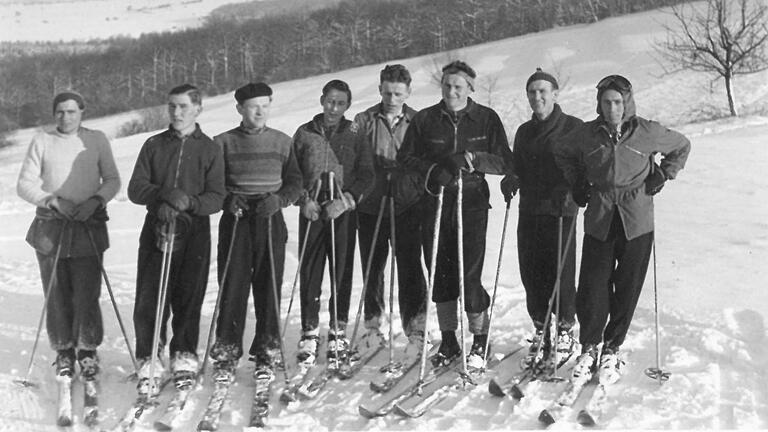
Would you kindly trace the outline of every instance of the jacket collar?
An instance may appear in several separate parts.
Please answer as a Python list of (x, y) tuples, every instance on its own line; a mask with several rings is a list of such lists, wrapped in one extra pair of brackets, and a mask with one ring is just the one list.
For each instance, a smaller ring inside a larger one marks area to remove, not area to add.
[(245, 134), (250, 135), (257, 135), (262, 133), (268, 130), (269, 128), (268, 126), (264, 126), (260, 128), (251, 128), (246, 126), (241, 122), (239, 126), (238, 125), (237, 130)]
[[(455, 113), (455, 116), (460, 119), (466, 117), (474, 121), (479, 120), (479, 110), (476, 103), (471, 99), (473, 98), (468, 97), (467, 106), (461, 110)], [(441, 100), (438, 104), (441, 114), (442, 115), (447, 117), (452, 120), (454, 118), (454, 113), (447, 109), (443, 100)]]
[[(326, 127), (324, 123), (324, 116), (322, 113), (315, 115), (309, 125), (310, 130), (313, 132), (324, 136), (326, 131)], [(352, 122), (344, 117), (342, 117), (338, 124), (334, 126), (334, 131), (338, 133), (342, 132), (348, 128)]]
[[(203, 137), (203, 133), (198, 123), (195, 123), (195, 129), (186, 137), (192, 137), (196, 139)], [(163, 134), (168, 138), (181, 138), (176, 130), (169, 125), (168, 129)]]
[(562, 114), (562, 111), (559, 104), (555, 103), (553, 109), (553, 110), (547, 118), (543, 120), (539, 119), (535, 114), (532, 114), (532, 120), (534, 124), (538, 127), (544, 126), (548, 124), (556, 123)]

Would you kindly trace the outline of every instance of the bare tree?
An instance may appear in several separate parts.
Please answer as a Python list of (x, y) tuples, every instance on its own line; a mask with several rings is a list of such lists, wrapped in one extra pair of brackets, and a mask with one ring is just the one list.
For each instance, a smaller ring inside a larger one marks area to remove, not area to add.
[(666, 73), (688, 70), (717, 74), (716, 79), (724, 78), (730, 113), (733, 117), (738, 115), (734, 96), (733, 81), (735, 76), (759, 72), (768, 69), (768, 20), (768, 8), (762, 0), (707, 0), (706, 4), (701, 6), (683, 5), (672, 7), (672, 13), (676, 21), (675, 26), (665, 26), (667, 33), (666, 40), (656, 44), (657, 52), (672, 65), (671, 69), (664, 68)]

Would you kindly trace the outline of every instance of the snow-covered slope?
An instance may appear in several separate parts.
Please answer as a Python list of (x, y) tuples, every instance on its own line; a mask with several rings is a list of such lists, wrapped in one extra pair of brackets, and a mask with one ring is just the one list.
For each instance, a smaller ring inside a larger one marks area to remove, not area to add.
[[(651, 271), (624, 350), (627, 362), (624, 377), (610, 392), (610, 402), (601, 426), (608, 429), (748, 429), (768, 427), (768, 380), (762, 370), (768, 359), (764, 318), (768, 303), (764, 282), (768, 277), (768, 148), (768, 118), (755, 115), (742, 119), (690, 124), (704, 108), (723, 99), (717, 83), (710, 92), (707, 78), (688, 73), (660, 80), (649, 41), (661, 35), (660, 21), (669, 17), (661, 12), (649, 12), (582, 26), (568, 27), (465, 49), (458, 55), (476, 67), (480, 75), (498, 78), (492, 94), (493, 105), (503, 116), (511, 136), (521, 120), (529, 116), (523, 89), (525, 80), (538, 64), (550, 69), (555, 63), (568, 83), (561, 97), (564, 110), (587, 119), (594, 116), (595, 81), (608, 73), (621, 73), (630, 78), (637, 89), (638, 113), (684, 131), (694, 142), (687, 168), (656, 199), (658, 278), (663, 367), (673, 375), (661, 388), (642, 371), (655, 363), (653, 284)], [(30, 378), (43, 386), (34, 390), (18, 389), (11, 380), (25, 375), (43, 297), (34, 255), (23, 239), (34, 209), (15, 196), (15, 182), (25, 145), (0, 151), (0, 303), (0, 395), (0, 431), (53, 431), (56, 397), (50, 364), (55, 356), (43, 338)], [(367, 422), (357, 414), (356, 404), (372, 400), (367, 381), (374, 375), (373, 368), (345, 385), (331, 385), (331, 390), (315, 402), (284, 409), (276, 400), (270, 422), (274, 429), (307, 430), (499, 430), (539, 428), (536, 417), (563, 384), (533, 384), (519, 405), (489, 396), (485, 383), (449, 398), (419, 420), (402, 420), (392, 416)], [(320, 87), (332, 77), (348, 80), (354, 93), (353, 114), (378, 101), (376, 86), (380, 64), (276, 85), (272, 125), (289, 133), (319, 110)], [(138, 236), (144, 209), (127, 201), (123, 190), (109, 207), (112, 246), (105, 256), (106, 266), (123, 318), (131, 322)], [(515, 227), (518, 215), (511, 211), (492, 336), (495, 351), (501, 354), (525, 343), (530, 331), (517, 264)], [(134, 396), (133, 383), (124, 380), (132, 368), (105, 290), (102, 303), (107, 333), (101, 353), (103, 361), (103, 427), (111, 428)], [(220, 431), (241, 430), (248, 418), (252, 366), (243, 361)], [(492, 290), (505, 207), (498, 191), (498, 178), (491, 176), (492, 206), (483, 282)], [(239, 122), (230, 94), (205, 100), (201, 125), (210, 135), (224, 131)], [(402, 60), (414, 74), (414, 92), (409, 102), (419, 109), (439, 100), (439, 89), (429, 81), (433, 62), (428, 57)], [(297, 211), (293, 208), (286, 210), (289, 238), (282, 298), (288, 299), (297, 259)], [(128, 181), (138, 149), (149, 133), (112, 142), (124, 183)], [(742, 78), (736, 87), (750, 90), (740, 100), (753, 108), (768, 94), (768, 73)], [(194, 430), (210, 390), (207, 386), (195, 394), (178, 430)], [(212, 275), (204, 304), (201, 334), (206, 335), (218, 287)], [(291, 358), (299, 330), (299, 313), (292, 310), (286, 344)], [(362, 277), (356, 271), (352, 303), (357, 304)], [(554, 427), (577, 429), (572, 416)], [(475, 98), (484, 103), (488, 96), (480, 85)], [(406, 343), (401, 336), (394, 341), (398, 350)], [(378, 357), (377, 366), (386, 363), (385, 355)], [(507, 364), (504, 373), (510, 374), (514, 366)], [(74, 393), (78, 410), (81, 393)], [(141, 427), (151, 431), (151, 421)], [(104, 124), (95, 119), (86, 125)]]

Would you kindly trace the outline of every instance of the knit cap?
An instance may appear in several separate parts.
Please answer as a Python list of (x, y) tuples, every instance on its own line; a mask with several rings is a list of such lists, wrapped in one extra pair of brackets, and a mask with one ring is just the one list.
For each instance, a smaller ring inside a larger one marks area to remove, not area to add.
[(547, 81), (551, 83), (554, 89), (559, 89), (558, 83), (555, 77), (548, 73), (544, 72), (539, 66), (534, 73), (529, 77), (526, 83), (526, 91), (531, 83), (535, 81), (542, 80)]
[(250, 83), (245, 85), (241, 87), (236, 90), (234, 96), (237, 102), (241, 104), (248, 99), (265, 96), (271, 96), (273, 93), (271, 88), (266, 84), (262, 82), (256, 83)]
[(85, 107), (84, 99), (82, 95), (74, 91), (70, 91), (59, 92), (53, 99), (53, 112), (55, 113), (57, 105), (63, 102), (69, 100), (74, 100), (78, 106), (82, 111)]

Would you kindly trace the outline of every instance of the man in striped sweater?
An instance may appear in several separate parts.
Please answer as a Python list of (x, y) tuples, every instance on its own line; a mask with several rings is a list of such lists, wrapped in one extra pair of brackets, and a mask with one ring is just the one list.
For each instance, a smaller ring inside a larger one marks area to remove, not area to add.
[[(283, 276), (287, 230), (281, 209), (295, 203), (301, 192), (302, 177), (293, 151), (291, 137), (267, 126), (272, 100), (272, 90), (266, 83), (249, 83), (235, 91), (236, 109), (243, 119), (239, 126), (215, 137), (214, 141), (223, 148), (227, 196), (219, 226), (218, 261), (218, 274), (222, 292), (221, 308), (217, 324), (216, 341), (212, 350), (216, 372), (232, 374), (243, 352), (242, 343), (249, 293), (253, 293), (256, 321), (256, 332), (248, 354), (256, 361), (256, 369), (271, 368), (278, 361), (280, 332), (275, 304), (279, 304)], [(230, 244), (232, 249), (229, 267), (226, 263)], [(273, 295), (273, 280), (276, 284), (277, 298)], [(271, 234), (272, 245), (268, 240)]]

